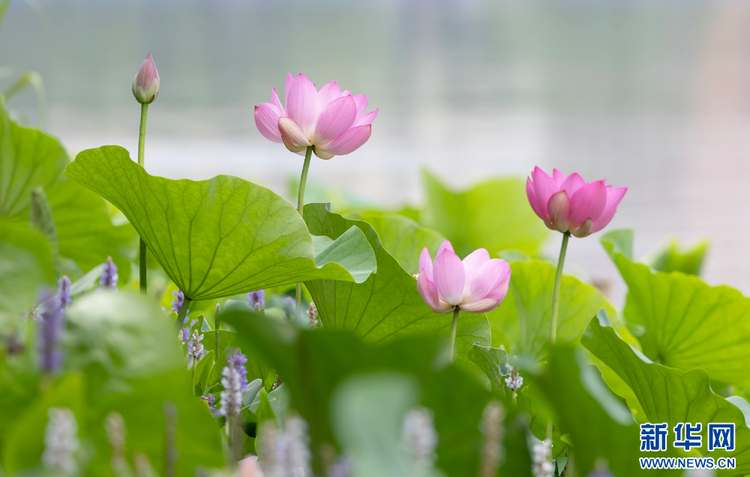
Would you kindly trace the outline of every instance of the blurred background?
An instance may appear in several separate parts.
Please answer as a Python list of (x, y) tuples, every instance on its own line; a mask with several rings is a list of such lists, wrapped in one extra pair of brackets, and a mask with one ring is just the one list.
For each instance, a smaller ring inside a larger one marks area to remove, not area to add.
[[(575, 1), (355, 1), (57, 0), (13, 1), (0, 30), (0, 64), (38, 71), (44, 81), (47, 115), (39, 118), (33, 90), (24, 90), (10, 105), (59, 137), (72, 155), (85, 148), (115, 143), (136, 151), (139, 108), (131, 93), (132, 79), (147, 53), (152, 53), (161, 76), (161, 93), (149, 110), (146, 158), (147, 171), (172, 178), (204, 179), (223, 172), (263, 184), (288, 198), (287, 181), (298, 176), (303, 159), (264, 139), (255, 129), (252, 106), (267, 101), (274, 86), (282, 93), (286, 74), (303, 72), (320, 87), (333, 79), (354, 94), (367, 93), (371, 109), (381, 108), (369, 142), (353, 154), (311, 164), (310, 180), (352, 190), (373, 202), (394, 206), (421, 201), (420, 168), (427, 167), (457, 191), (495, 175), (526, 176), (536, 164), (549, 172), (554, 168), (630, 188), (610, 228), (634, 227), (636, 257), (678, 236), (686, 244), (706, 237), (712, 243), (703, 274), (710, 284), (726, 283), (750, 293), (750, 186), (750, 1), (579, 0)], [(618, 274), (595, 237), (572, 241), (565, 269), (595, 280), (613, 281), (614, 301), (620, 303)], [(547, 255), (556, 257), (560, 238), (556, 233), (546, 244)]]

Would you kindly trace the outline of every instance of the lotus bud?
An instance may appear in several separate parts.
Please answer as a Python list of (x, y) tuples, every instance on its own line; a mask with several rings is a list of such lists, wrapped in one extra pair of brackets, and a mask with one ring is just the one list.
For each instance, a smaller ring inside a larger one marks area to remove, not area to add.
[(133, 81), (132, 91), (137, 101), (143, 104), (149, 104), (153, 102), (158, 95), (160, 82), (159, 75), (151, 54), (149, 53), (140, 68)]

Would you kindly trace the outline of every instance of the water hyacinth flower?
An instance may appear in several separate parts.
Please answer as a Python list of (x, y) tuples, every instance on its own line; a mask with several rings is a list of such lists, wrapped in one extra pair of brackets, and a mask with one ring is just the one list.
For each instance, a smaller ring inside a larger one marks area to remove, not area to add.
[(271, 477), (279, 476), (302, 477), (313, 476), (311, 465), (312, 456), (310, 450), (310, 440), (305, 419), (297, 416), (291, 416), (286, 421), (283, 431), (278, 429), (272, 419), (264, 421), (260, 430), (263, 460), (260, 462), (264, 475)]
[(62, 334), (65, 324), (65, 317), (63, 309), (49, 292), (43, 292), (42, 297), (42, 305), (41, 322), (39, 326), (39, 335), (37, 341), (37, 345), (39, 353), (39, 360), (42, 371), (48, 373), (53, 373), (59, 370), (62, 366), (64, 360), (64, 356), (61, 347)]
[(482, 419), (480, 423), (480, 431), (483, 436), (479, 477), (493, 477), (497, 475), (497, 470), (504, 453), (502, 442), (504, 431), (503, 421), (505, 414), (504, 408), (499, 401), (493, 400), (488, 403), (483, 410)]
[(184, 294), (181, 290), (172, 291), (172, 295), (174, 298), (171, 303), (171, 311), (179, 314), (180, 311), (185, 299)]
[(310, 324), (310, 328), (313, 329), (317, 328), (318, 324), (317, 313), (317, 308), (314, 302), (310, 301), (308, 309), (307, 312)]
[(157, 68), (150, 53), (149, 53), (140, 68), (133, 81), (132, 90), (137, 101), (142, 104), (149, 104), (155, 100), (159, 93), (160, 80)]
[(44, 450), (42, 456), (42, 464), (48, 469), (64, 474), (75, 474), (79, 468), (76, 461), (76, 454), (81, 446), (78, 436), (78, 426), (75, 416), (71, 410), (66, 408), (49, 408), (48, 412), (49, 420), (45, 429), (44, 438)]
[(202, 396), (200, 398), (207, 402), (206, 403), (212, 413), (216, 411), (215, 396), (214, 394), (210, 394)]
[(228, 363), (223, 369), (221, 383), (224, 389), (220, 394), (220, 400), (221, 408), (220, 413), (228, 418), (238, 416), (242, 407), (242, 376), (236, 366)]
[(183, 321), (183, 327), (180, 331), (179, 337), (181, 338), (183, 344), (187, 343), (190, 338), (191, 328), (196, 324), (197, 320), (193, 319), (188, 326), (189, 316), (186, 315)]
[(302, 73), (295, 77), (288, 73), (286, 80), (285, 91), (286, 108), (280, 103), (275, 87), (272, 91), (270, 102), (255, 106), (255, 119), (258, 130), (265, 138), (278, 143), (283, 142), (290, 151), (304, 155), (307, 147), (312, 146), (315, 154), (322, 159), (329, 159), (337, 155), (349, 154), (363, 145), (371, 136), (371, 124), (377, 115), (378, 109), (366, 114), (367, 97), (363, 95), (352, 96), (349, 91), (341, 91), (339, 86), (335, 81), (327, 84), (318, 91), (313, 83)]
[(614, 188), (610, 185), (606, 185), (605, 179), (587, 183), (576, 173), (566, 176), (554, 168), (552, 178), (536, 166), (526, 183), (527, 196), (532, 209), (544, 222), (547, 227), (564, 233), (568, 232), (577, 237), (584, 237), (601, 230), (609, 224), (615, 215), (618, 205), (627, 191), (627, 187)]
[(204, 335), (199, 333), (199, 331), (195, 328), (188, 343), (188, 354), (196, 361), (200, 360), (203, 355), (204, 351), (204, 345), (200, 342), (204, 339)]
[(414, 465), (419, 472), (423, 473), (432, 467), (436, 461), (437, 457), (436, 451), (438, 443), (438, 435), (435, 429), (433, 413), (430, 409), (421, 407), (408, 411), (404, 416), (402, 428), (402, 441), (405, 447), (408, 451)]
[(284, 313), (284, 318), (286, 322), (291, 322), (296, 313), (296, 306), (295, 299), (291, 297), (285, 297), (282, 301), (281, 308)]
[(491, 259), (486, 249), (479, 249), (471, 253), (462, 261), (455, 253), (449, 241), (445, 241), (439, 248), (434, 264), (428, 249), (424, 248), (420, 256), (417, 286), (422, 299), (437, 313), (448, 313), (457, 308), (468, 313), (486, 313), (496, 308), (503, 300), (507, 293), (511, 275), (511, 268), (503, 259)]
[(125, 421), (121, 414), (112, 411), (105, 420), (104, 426), (107, 434), (107, 438), (112, 448), (112, 454), (110, 462), (111, 467), (116, 475), (123, 472), (127, 465), (125, 454), (126, 436)]
[(519, 373), (517, 368), (508, 364), (507, 368), (510, 374), (505, 380), (506, 386), (514, 393), (523, 386), (523, 377)]
[(106, 261), (103, 266), (102, 272), (99, 283), (99, 290), (117, 290), (117, 285), (119, 277), (118, 274), (118, 269), (116, 265), (113, 261), (111, 256), (108, 256)]
[(239, 380), (240, 388), (243, 391), (247, 390), (248, 381), (247, 378), (247, 370), (245, 366), (248, 360), (246, 356), (238, 349), (234, 354), (227, 359), (227, 366), (233, 366), (239, 375), (240, 376)]
[(71, 292), (71, 282), (70, 278), (66, 274), (58, 279), (58, 295), (60, 307), (63, 311), (67, 310), (68, 306), (72, 301), (70, 294)]
[(248, 292), (248, 299), (250, 307), (256, 310), (259, 310), (265, 307), (265, 294), (264, 290), (254, 291)]
[(554, 466), (550, 461), (551, 457), (552, 443), (550, 439), (546, 439), (539, 442), (534, 445), (532, 451), (532, 472), (535, 477), (553, 477), (554, 471)]

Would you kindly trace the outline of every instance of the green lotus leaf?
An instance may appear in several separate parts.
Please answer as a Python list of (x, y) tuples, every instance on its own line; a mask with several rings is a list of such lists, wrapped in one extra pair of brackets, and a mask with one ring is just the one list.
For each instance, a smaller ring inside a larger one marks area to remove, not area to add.
[[(395, 243), (395, 235), (420, 229), (418, 225), (409, 219), (401, 217), (388, 223), (397, 225), (391, 229), (385, 221), (379, 221), (380, 230), (376, 232), (371, 225), (363, 221), (351, 220), (330, 212), (324, 204), (310, 204), (305, 207), (305, 219), (312, 234), (326, 234), (331, 239), (340, 240), (341, 236), (354, 228), (362, 231), (375, 251), (378, 272), (361, 284), (316, 280), (305, 283), (312, 296), (324, 325), (329, 328), (348, 330), (369, 342), (379, 342), (416, 333), (428, 333), (449, 336), (452, 319), (452, 314), (437, 314), (423, 302), (416, 287), (416, 281), (385, 248), (382, 236)], [(468, 351), (474, 343), (490, 345), (490, 327), (484, 314), (475, 315), (464, 313), (459, 316), (456, 346), (456, 357), (463, 364), (475, 369), (474, 365), (468, 360)], [(440, 246), (432, 234), (418, 236), (426, 239), (422, 242), (416, 239), (403, 238), (411, 245), (401, 248), (401, 254), (406, 256), (405, 250), (409, 247), (417, 258), (425, 246)]]
[(219, 298), (245, 292), (314, 279), (362, 282), (376, 269), (375, 256), (364, 235), (357, 230), (342, 234), (341, 238), (319, 250), (313, 249), (313, 240), (304, 223), (289, 202), (265, 188), (232, 176), (218, 176), (206, 181), (172, 180), (149, 175), (143, 168), (131, 160), (126, 150), (115, 145), (82, 151), (66, 170), (66, 175), (103, 197), (123, 212), (166, 272), (189, 299), (196, 300)]
[(39, 287), (43, 285), (54, 287), (55, 274), (53, 270), (52, 253), (49, 243), (41, 233), (19, 224), (10, 224), (0, 217), (0, 330), (7, 325), (15, 327), (16, 322), (23, 312), (27, 311), (38, 301)]
[[(504, 345), (509, 355), (524, 354), (539, 360), (546, 356), (549, 341), (552, 297), (556, 267), (548, 262), (539, 260), (511, 262), (511, 280), (508, 294), (502, 304), (487, 315), (492, 327), (492, 346)], [(567, 342), (577, 341), (583, 333), (589, 321), (600, 309), (605, 308), (611, 314), (615, 313), (604, 296), (595, 288), (580, 281), (575, 277), (563, 275), (560, 298), (557, 331), (557, 340)]]
[(376, 212), (362, 212), (361, 220), (370, 224), (377, 234), (382, 245), (389, 254), (393, 256), (404, 269), (412, 275), (419, 272), (419, 259), (422, 249), (428, 248), (432, 257), (436, 256), (439, 247), (446, 239), (440, 233), (422, 226), (416, 222), (400, 214)]
[(606, 364), (630, 387), (651, 423), (667, 423), (670, 430), (679, 422), (702, 423), (702, 436), (703, 448), (698, 450), (705, 455), (707, 443), (707, 423), (735, 423), (737, 447), (735, 451), (713, 450), (710, 457), (736, 457), (736, 469), (727, 471), (722, 475), (747, 475), (750, 471), (750, 447), (743, 443), (750, 442), (750, 433), (743, 412), (736, 406), (712, 392), (709, 376), (701, 368), (685, 371), (653, 362), (624, 342), (610, 325), (603, 313), (592, 320), (580, 342)]
[(97, 265), (106, 261), (107, 256), (111, 256), (120, 267), (119, 273), (122, 282), (127, 282), (130, 272), (128, 249), (135, 235), (131, 227), (127, 224), (119, 226), (113, 225), (103, 200), (79, 185), (65, 179), (62, 174), (69, 158), (63, 147), (58, 140), (37, 129), (19, 125), (9, 119), (3, 99), (0, 95), (0, 216), (19, 223), (27, 223), (29, 219), (32, 189), (38, 188), (45, 193), (51, 209), (61, 257), (72, 259), (85, 272)]
[[(586, 354), (584, 350), (574, 348), (568, 344), (561, 344), (551, 349), (549, 367), (540, 368), (534, 373), (527, 373), (535, 398), (542, 397), (552, 411), (564, 439), (571, 444), (569, 451), (574, 455), (572, 460), (569, 455), (566, 475), (596, 475), (597, 465), (606, 465), (613, 475), (621, 476), (642, 475), (681, 475), (682, 471), (659, 470), (647, 471), (640, 468), (638, 457), (673, 456), (674, 452), (652, 455), (640, 452), (639, 427), (633, 420), (628, 410), (607, 388), (596, 368), (586, 363)], [(552, 452), (560, 451), (556, 444)], [(629, 346), (620, 340), (625, 347)]]
[(54, 138), (35, 128), (21, 126), (10, 120), (5, 107), (4, 98), (0, 97), (0, 216), (9, 217), (24, 215), (27, 219), (32, 189), (39, 186), (47, 188), (58, 180), (68, 161), (68, 156), (60, 143)]
[(650, 260), (650, 264), (653, 269), (657, 271), (666, 272), (679, 271), (688, 274), (700, 276), (709, 245), (708, 241), (701, 241), (690, 248), (683, 248), (676, 240), (672, 240), (661, 250), (656, 252)]
[(469, 351), (468, 356), (470, 360), (476, 364), (488, 378), (492, 389), (499, 392), (504, 389), (503, 377), (509, 375), (507, 354), (504, 350), (497, 348), (492, 348), (488, 346), (474, 345)]
[(624, 318), (630, 324), (642, 329), (637, 334), (644, 354), (653, 361), (685, 371), (701, 368), (714, 380), (750, 389), (750, 375), (746, 372), (750, 366), (750, 319), (750, 300), (738, 291), (727, 286), (710, 286), (697, 277), (679, 272), (654, 272), (647, 265), (635, 262), (631, 258), (633, 234), (630, 230), (611, 232), (602, 237), (601, 241), (613, 260), (629, 289)]

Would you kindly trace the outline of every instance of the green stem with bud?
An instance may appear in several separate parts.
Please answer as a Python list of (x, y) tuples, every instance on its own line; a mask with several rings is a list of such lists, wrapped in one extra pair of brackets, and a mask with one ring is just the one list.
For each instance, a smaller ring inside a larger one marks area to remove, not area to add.
[[(139, 135), (138, 154), (138, 164), (144, 168), (144, 159), (145, 137), (147, 118), (148, 104), (144, 102), (141, 106), (141, 111)], [(139, 247), (140, 289), (142, 294), (147, 294), (147, 249), (144, 240), (140, 237)]]
[(192, 387), (192, 393), (194, 398), (196, 397), (195, 386), (195, 375), (197, 363), (197, 359), (194, 357), (192, 357), (192, 375), (191, 379)]
[[(304, 163), (301, 175), (298, 191), (298, 203), (297, 210), (300, 216), (303, 217), (304, 200), (305, 188), (312, 155), (313, 146), (308, 146), (306, 152)], [(298, 315), (301, 311), (302, 283), (296, 283), (296, 308)]]

